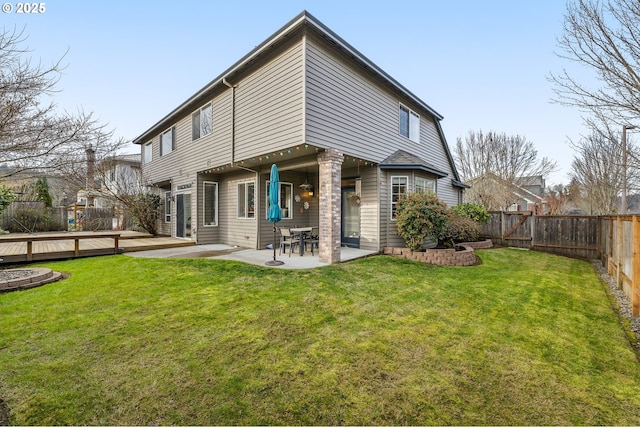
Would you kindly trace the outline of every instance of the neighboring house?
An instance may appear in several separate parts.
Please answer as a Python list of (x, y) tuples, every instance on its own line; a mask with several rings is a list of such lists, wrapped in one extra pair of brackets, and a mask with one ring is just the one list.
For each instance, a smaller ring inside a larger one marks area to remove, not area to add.
[(138, 192), (142, 188), (141, 179), (141, 154), (126, 154), (124, 155), (115, 155), (107, 158), (99, 162), (95, 167), (94, 176), (86, 180), (93, 182), (95, 187), (93, 189), (87, 188), (78, 191), (76, 204), (86, 206), (88, 201), (90, 206), (98, 208), (111, 208), (121, 205), (117, 200), (117, 196), (123, 194), (133, 194)]
[(542, 176), (527, 177), (523, 177), (516, 180), (516, 184), (511, 184), (492, 173), (487, 173), (479, 177), (468, 181), (472, 189), (466, 194), (469, 198), (464, 200), (482, 204), (490, 210), (523, 211), (532, 211), (538, 214), (546, 214), (546, 201), (544, 197), (544, 180)]
[(465, 185), (461, 183), (440, 124), (443, 117), (311, 15), (306, 10), (134, 140), (141, 147), (144, 178), (162, 194), (164, 203), (159, 225), (159, 233), (194, 240), (199, 244), (222, 243), (253, 248), (264, 248), (273, 241), (273, 225), (266, 220), (270, 166), (275, 163), (280, 170), (282, 219), (278, 227), (319, 226), (319, 252), (321, 262), (340, 262), (340, 248), (344, 245), (377, 251), (404, 243), (398, 235), (394, 217), (396, 202), (405, 193), (421, 189), (435, 192), (448, 206), (460, 203)]

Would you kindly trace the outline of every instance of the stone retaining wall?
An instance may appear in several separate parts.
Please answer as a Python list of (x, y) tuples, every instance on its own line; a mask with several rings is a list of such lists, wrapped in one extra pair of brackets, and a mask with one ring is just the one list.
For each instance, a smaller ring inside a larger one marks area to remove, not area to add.
[(383, 254), (398, 256), (427, 263), (436, 265), (457, 266), (466, 266), (475, 265), (477, 261), (474, 249), (484, 249), (492, 247), (491, 240), (480, 242), (468, 242), (458, 245), (464, 249), (458, 252), (454, 249), (427, 249), (424, 251), (415, 252), (407, 248), (402, 248), (386, 247)]

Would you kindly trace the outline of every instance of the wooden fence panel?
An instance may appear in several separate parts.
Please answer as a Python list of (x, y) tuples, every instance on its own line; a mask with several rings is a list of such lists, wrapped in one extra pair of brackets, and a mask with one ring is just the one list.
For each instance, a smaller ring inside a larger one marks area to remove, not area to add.
[(31, 232), (54, 231), (62, 231), (67, 229), (67, 213), (66, 208), (46, 208), (44, 202), (36, 201), (14, 201), (2, 212), (0, 224), (0, 228), (13, 232)]
[(503, 239), (509, 247), (531, 248), (532, 240), (532, 221), (533, 217), (530, 212), (506, 212), (502, 214), (503, 228), (502, 240)]
[(599, 217), (573, 216), (535, 216), (534, 221), (533, 238), (532, 247), (537, 250), (543, 251), (566, 256), (587, 259), (591, 259), (598, 258), (599, 254), (598, 247), (598, 231)]

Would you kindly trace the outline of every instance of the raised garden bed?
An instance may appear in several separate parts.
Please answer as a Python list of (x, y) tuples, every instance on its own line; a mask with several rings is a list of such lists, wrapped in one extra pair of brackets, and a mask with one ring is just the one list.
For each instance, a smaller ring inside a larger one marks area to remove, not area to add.
[(486, 249), (492, 247), (492, 241), (489, 239), (485, 241), (475, 242), (467, 242), (457, 245), (458, 249), (427, 249), (423, 251), (413, 251), (407, 248), (385, 247), (384, 254), (398, 256), (431, 264), (449, 266), (468, 266), (477, 264), (477, 259), (474, 249)]

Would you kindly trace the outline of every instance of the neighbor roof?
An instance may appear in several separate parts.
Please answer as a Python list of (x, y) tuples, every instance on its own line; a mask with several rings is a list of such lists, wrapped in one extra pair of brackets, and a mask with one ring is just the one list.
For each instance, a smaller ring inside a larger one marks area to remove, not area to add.
[(134, 139), (133, 143), (142, 144), (149, 138), (165, 128), (180, 115), (192, 107), (197, 100), (216, 87), (224, 84), (224, 80), (234, 73), (249, 66), (262, 54), (294, 31), (304, 26), (311, 28), (328, 40), (336, 47), (358, 62), (375, 75), (397, 90), (404, 96), (431, 114), (438, 120), (443, 120), (442, 116), (358, 51), (305, 10), (225, 71), (142, 134)]

